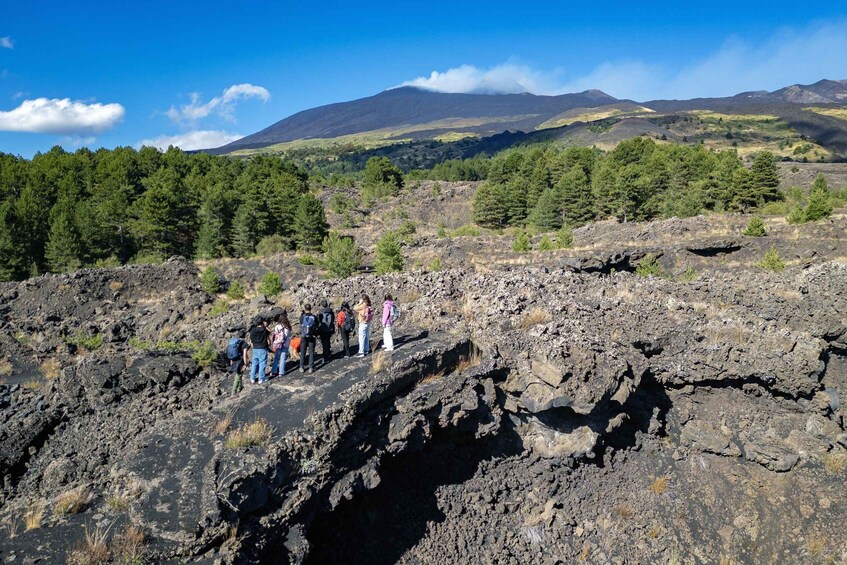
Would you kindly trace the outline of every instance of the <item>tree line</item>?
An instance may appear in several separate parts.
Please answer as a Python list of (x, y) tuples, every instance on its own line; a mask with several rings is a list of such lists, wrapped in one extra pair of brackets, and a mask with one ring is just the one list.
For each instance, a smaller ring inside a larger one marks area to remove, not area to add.
[(0, 280), (16, 280), (50, 271), (61, 272), (87, 266), (157, 261), (174, 254), (206, 259), (252, 255), (260, 242), (269, 240), (282, 249), (319, 249), (329, 230), (321, 202), (308, 191), (308, 174), (302, 167), (275, 157), (259, 156), (249, 160), (186, 153), (174, 148), (162, 153), (155, 148), (82, 149), (72, 153), (56, 147), (29, 160), (0, 152)]

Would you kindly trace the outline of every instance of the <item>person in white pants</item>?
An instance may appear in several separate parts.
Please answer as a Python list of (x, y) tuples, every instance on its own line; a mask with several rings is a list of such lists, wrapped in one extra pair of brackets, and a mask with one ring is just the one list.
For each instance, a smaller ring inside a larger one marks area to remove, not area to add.
[(395, 311), (395, 304), (390, 294), (386, 294), (383, 306), (382, 320), (383, 330), (383, 341), (382, 348), (386, 351), (394, 351), (394, 344), (392, 331), (394, 322), (396, 321)]

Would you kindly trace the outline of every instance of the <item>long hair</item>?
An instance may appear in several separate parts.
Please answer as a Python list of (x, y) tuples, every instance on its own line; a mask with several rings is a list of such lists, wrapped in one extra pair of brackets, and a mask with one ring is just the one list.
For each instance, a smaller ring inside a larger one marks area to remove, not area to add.
[(371, 306), (371, 301), (370, 297), (366, 294), (364, 294), (362, 300), (363, 298), (363, 300), (367, 306)]
[(291, 332), (292, 328), (291, 324), (287, 315), (285, 312), (280, 315), (278, 320), (283, 326), (285, 328)]

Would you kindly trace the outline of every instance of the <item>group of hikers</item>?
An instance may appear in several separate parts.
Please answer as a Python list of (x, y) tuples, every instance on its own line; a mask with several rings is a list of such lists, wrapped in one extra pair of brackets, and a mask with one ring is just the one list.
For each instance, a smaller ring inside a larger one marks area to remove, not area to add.
[[(226, 353), (229, 360), (229, 372), (235, 375), (231, 394), (236, 394), (242, 390), (242, 375), (250, 365), (250, 383), (265, 384), (269, 378), (285, 376), (287, 359), (299, 360), (300, 372), (314, 372), (316, 342), (320, 339), (324, 364), (331, 360), (331, 338), (338, 330), (341, 338), (344, 359), (351, 357), (350, 334), (357, 329), (358, 335), (358, 349), (356, 357), (363, 357), (370, 354), (370, 333), (374, 312), (370, 297), (364, 293), (359, 301), (352, 309), (348, 302), (343, 302), (336, 313), (326, 300), (321, 300), (317, 313), (313, 313), (311, 304), (304, 304), (299, 318), (300, 336), (294, 336), (292, 325), (285, 310), (273, 320), (260, 315), (253, 319), (248, 330), (241, 329), (229, 340)], [(394, 350), (393, 328), (399, 317), (399, 309), (391, 295), (386, 295), (383, 304), (381, 321), (383, 329), (382, 349), (389, 352)], [(269, 371), (268, 362), (272, 356)]]

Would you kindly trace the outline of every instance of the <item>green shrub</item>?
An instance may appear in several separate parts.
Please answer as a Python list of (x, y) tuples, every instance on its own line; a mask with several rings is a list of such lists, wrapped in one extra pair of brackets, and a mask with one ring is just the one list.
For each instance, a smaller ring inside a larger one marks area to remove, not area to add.
[(556, 247), (547, 234), (544, 234), (539, 244), (538, 249), (540, 251), (550, 251), (556, 249)]
[(291, 243), (281, 235), (275, 234), (262, 238), (256, 246), (256, 254), (259, 256), (269, 256), (289, 251), (292, 247)]
[(263, 278), (261, 283), (258, 288), (259, 293), (269, 297), (277, 296), (282, 290), (282, 283), (280, 277), (277, 273), (270, 271)]
[(667, 275), (656, 257), (652, 253), (648, 253), (639, 262), (636, 268), (636, 273), (643, 277), (655, 276), (658, 277), (665, 278)]
[(298, 260), (302, 265), (311, 266), (318, 265), (320, 261), (314, 255), (309, 253), (306, 253), (299, 256)]
[(195, 348), (192, 357), (197, 364), (201, 367), (207, 367), (214, 363), (218, 356), (218, 353), (213, 343), (209, 341), (205, 341)]
[(481, 231), (479, 227), (475, 225), (471, 224), (465, 224), (451, 231), (450, 237), (477, 237), (481, 235)]
[(231, 282), (227, 291), (227, 298), (234, 300), (240, 300), (244, 299), (245, 295), (244, 289), (242, 284), (237, 280)]
[(220, 291), (221, 281), (220, 277), (216, 270), (213, 267), (209, 266), (202, 271), (200, 278), (202, 289), (206, 292), (212, 294), (216, 294)]
[(346, 194), (340, 193), (335, 193), (329, 198), (328, 205), (330, 210), (338, 214), (343, 214), (348, 211), (353, 207), (353, 201)]
[(438, 228), (437, 235), (437, 237), (441, 239), (450, 237), (448, 232), (446, 228), (443, 224), (440, 224)]
[(404, 259), (399, 238), (395, 232), (389, 231), (376, 243), (376, 258), (375, 267), (377, 274), (384, 274), (390, 272), (395, 272), (402, 271), (404, 267)]
[(98, 268), (115, 268), (121, 266), (121, 263), (117, 256), (113, 255), (108, 257), (96, 260), (94, 265)]
[(762, 260), (757, 264), (761, 268), (775, 272), (781, 271), (785, 269), (785, 263), (775, 246), (772, 246), (765, 254)]
[(441, 258), (436, 257), (432, 260), (429, 265), (428, 268), (429, 271), (439, 271), (443, 268)]
[(143, 340), (139, 338), (135, 337), (128, 338), (127, 344), (131, 347), (135, 349), (142, 350), (148, 350), (152, 349), (156, 346), (152, 341), (148, 340)]
[(572, 247), (573, 243), (573, 233), (569, 226), (565, 225), (557, 232), (556, 239), (556, 244), (559, 249), (564, 249)]
[(689, 266), (679, 275), (678, 279), (682, 282), (690, 282), (696, 279), (698, 275), (697, 271), (693, 267)]
[(805, 222), (805, 212), (803, 206), (799, 204), (796, 204), (789, 213), (786, 217), (786, 221), (790, 224), (799, 224)]
[(87, 336), (81, 332), (79, 332), (74, 336), (67, 337), (65, 341), (68, 343), (87, 350), (92, 351), (99, 349), (103, 345), (104, 341), (102, 334), (95, 334), (91, 336)]
[(328, 270), (331, 276), (339, 278), (345, 278), (350, 276), (356, 272), (361, 267), (362, 257), (363, 255), (362, 250), (357, 247), (353, 238), (348, 236), (344, 236), (333, 231), (325, 239), (323, 243), (324, 260), (323, 262), (324, 268)]
[(749, 221), (746, 228), (743, 233), (743, 235), (754, 237), (763, 237), (767, 235), (765, 227), (762, 219), (757, 216), (753, 216)]
[(229, 310), (229, 303), (225, 300), (219, 299), (214, 302), (209, 314), (213, 317), (223, 314)]
[(147, 264), (154, 265), (163, 264), (166, 258), (162, 254), (154, 252), (142, 252), (137, 253), (130, 261), (130, 264), (141, 265)]
[(810, 194), (809, 201), (804, 211), (804, 221), (808, 222), (817, 221), (828, 217), (833, 213), (833, 208), (828, 191), (824, 190), (813, 189)]
[(407, 238), (412, 235), (416, 233), (417, 230), (414, 222), (410, 220), (405, 220), (397, 231), (398, 235), (402, 237)]
[(531, 251), (532, 247), (528, 236), (525, 231), (519, 231), (513, 243), (512, 248), (513, 252), (523, 253)]

